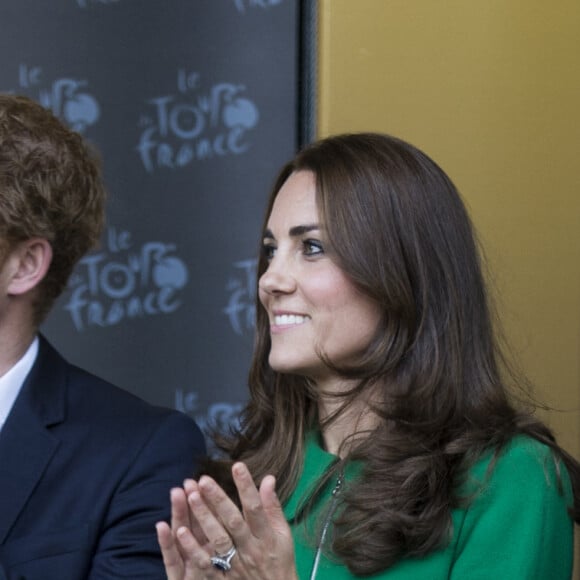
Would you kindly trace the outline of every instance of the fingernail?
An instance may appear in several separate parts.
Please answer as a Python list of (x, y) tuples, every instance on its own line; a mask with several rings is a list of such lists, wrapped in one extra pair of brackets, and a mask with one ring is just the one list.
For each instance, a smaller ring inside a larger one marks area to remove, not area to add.
[(199, 487), (206, 491), (210, 491), (214, 488), (214, 483), (212, 479), (206, 476), (203, 476), (200, 480), (198, 486), (199, 484)]
[(245, 464), (241, 463), (238, 463), (234, 464), (232, 469), (233, 469), (235, 475), (241, 476), (245, 474), (247, 470)]

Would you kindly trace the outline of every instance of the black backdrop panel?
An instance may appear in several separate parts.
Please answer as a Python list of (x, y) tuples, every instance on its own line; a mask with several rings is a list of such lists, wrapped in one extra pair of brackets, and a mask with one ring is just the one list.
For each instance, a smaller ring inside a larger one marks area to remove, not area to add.
[(204, 425), (208, 418), (222, 422), (233, 421), (246, 397), (246, 379), (253, 338), (254, 273), (264, 202), (278, 168), (294, 154), (297, 144), (299, 13), (297, 0), (19, 0), (0, 7), (0, 91), (26, 94), (49, 108), (93, 143), (102, 155), (104, 175), (110, 193), (107, 228), (100, 247), (78, 265), (68, 287), (42, 331), (71, 360), (150, 401), (184, 410)]

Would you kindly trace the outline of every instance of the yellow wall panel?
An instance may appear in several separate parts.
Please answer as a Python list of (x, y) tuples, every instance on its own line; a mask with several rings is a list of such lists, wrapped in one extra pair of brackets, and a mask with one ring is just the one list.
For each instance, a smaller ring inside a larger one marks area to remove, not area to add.
[[(491, 274), (490, 280), (506, 336), (519, 365), (536, 386), (535, 397), (562, 411), (542, 414), (565, 448), (580, 458), (580, 1), (566, 0), (551, 3), (541, 0), (319, 0), (318, 136), (351, 131), (384, 131), (401, 137), (424, 149), (448, 172), (464, 196), (486, 251)], [(580, 542), (578, 537), (574, 578), (580, 578)]]
[(536, 397), (565, 411), (544, 415), (568, 450), (580, 457), (580, 1), (571, 0), (548, 3), (543, 0), (486, 0), (482, 2), (455, 0), (319, 0), (318, 136), (341, 132), (371, 130), (392, 133), (424, 149), (450, 174), (465, 198), (485, 248), (491, 271), (500, 317), (519, 364), (537, 387)]

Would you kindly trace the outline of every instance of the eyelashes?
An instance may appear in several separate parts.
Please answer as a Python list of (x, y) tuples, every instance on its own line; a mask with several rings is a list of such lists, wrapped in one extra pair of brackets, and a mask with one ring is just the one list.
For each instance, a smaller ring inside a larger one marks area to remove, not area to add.
[(307, 239), (302, 242), (304, 254), (308, 256), (314, 256), (324, 254), (324, 250), (321, 241), (313, 239)]
[[(301, 253), (306, 257), (316, 257), (324, 254), (324, 247), (321, 241), (317, 239), (309, 239), (300, 240), (301, 248)], [(277, 244), (272, 240), (266, 240), (262, 243), (261, 254), (262, 258), (268, 262), (272, 260), (276, 254), (277, 250)]]
[(271, 261), (275, 254), (276, 249), (275, 245), (271, 242), (264, 242), (261, 248), (261, 252), (262, 258), (269, 262)]

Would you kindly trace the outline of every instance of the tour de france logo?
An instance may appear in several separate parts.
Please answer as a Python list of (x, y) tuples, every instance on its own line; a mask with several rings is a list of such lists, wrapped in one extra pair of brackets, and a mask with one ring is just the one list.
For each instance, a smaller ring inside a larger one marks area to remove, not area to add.
[(240, 13), (245, 13), (249, 9), (256, 8), (260, 8), (267, 9), (282, 4), (284, 0), (232, 0), (235, 6)]
[[(285, 0), (228, 0), (234, 4), (236, 8), (240, 13), (244, 13), (248, 9), (257, 8), (261, 8), (265, 9), (282, 4)], [(92, 5), (106, 5), (119, 3), (122, 0), (76, 0), (77, 4), (80, 8), (87, 8)]]
[[(200, 401), (199, 392), (192, 390), (188, 390), (177, 388), (175, 391), (174, 408), (188, 415), (194, 419), (200, 428), (208, 436), (208, 454), (213, 455), (217, 450), (212, 444), (211, 433), (216, 431), (226, 433), (230, 428), (240, 429), (240, 424), (239, 419), (244, 406), (242, 402), (222, 401), (217, 401), (213, 402), (204, 408)], [(243, 392), (240, 386), (239, 391)]]
[(255, 306), (257, 259), (248, 259), (234, 262), (232, 273), (226, 285), (226, 290), (229, 294), (226, 306), (223, 308), (223, 312), (227, 317), (231, 327), (235, 334), (242, 335), (253, 331), (255, 326), (255, 321), (256, 311)]
[(120, 2), (120, 0), (76, 0), (79, 7), (82, 8), (87, 8), (91, 5), (102, 5), (115, 4)]
[(176, 93), (157, 96), (147, 100), (148, 112), (142, 115), (139, 121), (140, 139), (136, 149), (143, 166), (148, 173), (161, 168), (173, 170), (186, 166), (194, 162), (229, 155), (241, 155), (250, 148), (249, 132), (258, 125), (260, 115), (256, 105), (247, 94), (246, 87), (241, 84), (221, 82), (207, 88), (202, 87), (199, 73), (178, 70)]
[(54, 115), (64, 120), (71, 129), (83, 134), (87, 128), (98, 122), (101, 113), (99, 104), (95, 96), (90, 93), (87, 81), (82, 79), (60, 78), (47, 82), (44, 77), (42, 68), (37, 66), (31, 66), (20, 64), (18, 78), (19, 92), (34, 92), (30, 96), (34, 98), (43, 106), (52, 111)]
[(117, 325), (130, 319), (171, 314), (181, 306), (180, 293), (188, 283), (189, 275), (185, 262), (176, 255), (176, 248), (174, 244), (156, 241), (148, 241), (137, 246), (132, 243), (129, 231), (118, 231), (114, 228), (108, 228), (106, 240), (106, 251), (89, 254), (80, 261), (69, 282), (69, 297), (63, 308), (68, 312), (77, 331), (81, 332), (90, 327), (108, 327)]

